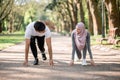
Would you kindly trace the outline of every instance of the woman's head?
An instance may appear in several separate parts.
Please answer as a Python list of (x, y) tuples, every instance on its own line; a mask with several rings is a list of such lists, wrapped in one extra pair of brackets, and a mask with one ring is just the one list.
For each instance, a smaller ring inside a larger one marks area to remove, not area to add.
[(80, 34), (84, 32), (85, 30), (85, 28), (84, 23), (81, 22), (77, 24), (76, 27), (77, 34)]
[(80, 52), (83, 48), (84, 48), (86, 40), (87, 32), (85, 29), (84, 23), (80, 22), (76, 25), (76, 29), (74, 30), (75, 36), (74, 34), (75, 40), (76, 45)]

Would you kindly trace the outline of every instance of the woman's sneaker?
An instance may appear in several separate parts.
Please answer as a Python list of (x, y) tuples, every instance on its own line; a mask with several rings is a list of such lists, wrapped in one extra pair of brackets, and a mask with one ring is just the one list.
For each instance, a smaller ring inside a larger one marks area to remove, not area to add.
[(86, 60), (87, 59), (83, 59), (82, 62), (83, 67), (85, 65), (87, 65)]

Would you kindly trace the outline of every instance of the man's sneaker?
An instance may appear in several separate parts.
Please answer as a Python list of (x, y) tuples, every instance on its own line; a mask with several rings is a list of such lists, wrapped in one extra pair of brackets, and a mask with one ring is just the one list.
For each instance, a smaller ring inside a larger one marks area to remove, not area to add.
[(82, 63), (83, 67), (85, 65), (87, 65), (85, 58), (84, 60), (83, 58)]
[(34, 65), (38, 65), (38, 61), (39, 63), (38, 59), (35, 59), (34, 63), (32, 64)]
[(44, 53), (42, 53), (42, 58), (43, 60), (47, 60), (46, 54)]

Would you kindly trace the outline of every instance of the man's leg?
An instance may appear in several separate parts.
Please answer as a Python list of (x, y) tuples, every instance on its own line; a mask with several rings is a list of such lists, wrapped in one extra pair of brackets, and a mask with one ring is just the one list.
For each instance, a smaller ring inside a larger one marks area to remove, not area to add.
[(38, 35), (37, 37), (37, 41), (38, 47), (40, 50), (41, 51), (43, 60), (46, 60), (47, 59), (46, 55), (44, 51), (45, 51), (44, 44), (45, 40), (45, 36), (39, 37)]
[(35, 59), (34, 63), (32, 64), (37, 65), (38, 64), (38, 60), (37, 51), (35, 40), (35, 37), (33, 35), (30, 40), (30, 47), (33, 55)]

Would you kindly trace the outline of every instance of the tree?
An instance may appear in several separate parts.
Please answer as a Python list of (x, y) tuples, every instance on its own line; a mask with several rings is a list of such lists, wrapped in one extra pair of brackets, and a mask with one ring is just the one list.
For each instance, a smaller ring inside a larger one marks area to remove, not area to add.
[(88, 29), (92, 35), (94, 34), (93, 31), (93, 24), (92, 15), (90, 11), (89, 1), (87, 0), (86, 1), (86, 2), (88, 10), (88, 26), (89, 24)]
[(13, 3), (14, 5), (14, 0), (0, 0), (0, 11), (1, 9), (0, 14), (0, 34), (2, 31), (2, 23), (4, 20), (10, 13), (12, 9)]
[[(89, 22), (88, 28), (91, 34), (97, 35), (99, 34), (103, 34), (102, 31), (103, 33), (102, 28), (103, 30), (102, 23), (102, 14), (101, 0), (86, 0), (86, 5), (83, 0), (52, 0), (52, 2), (45, 8), (48, 9), (52, 10), (52, 13), (56, 12), (55, 13), (56, 18), (55, 20), (54, 18), (55, 22), (59, 24), (64, 23), (63, 21), (67, 19), (67, 23), (68, 25), (63, 28), (61, 29), (65, 30), (67, 29), (66, 27), (68, 26), (70, 28), (70, 32), (74, 29), (76, 24), (80, 21), (84, 22), (86, 25), (86, 22)], [(109, 26), (115, 27), (120, 28), (120, 0), (105, 0), (105, 2), (104, 2), (106, 6), (107, 10), (105, 9), (106, 10), (102, 13), (106, 15), (105, 16), (105, 18), (104, 16), (105, 21), (104, 25), (106, 28), (109, 22)], [(90, 18), (86, 18), (85, 14), (87, 13), (88, 11), (88, 16), (86, 16)], [(87, 8), (86, 10), (84, 5), (83, 7), (83, 3), (85, 5), (87, 6)], [(59, 19), (59, 23), (57, 22), (56, 21), (58, 21)], [(106, 17), (107, 15), (108, 19)], [(85, 19), (90, 19), (88, 20)], [(110, 28), (112, 27), (108, 27)]]
[(92, 16), (93, 26), (94, 35), (96, 35), (101, 34), (102, 30), (102, 28), (100, 27), (102, 27), (101, 23), (102, 25), (100, 14), (99, 13), (97, 4), (98, 4), (97, 0), (88, 0), (90, 9), (90, 12)]
[(105, 0), (105, 4), (107, 9), (108, 17), (109, 30), (111, 28), (117, 27), (118, 28), (120, 28), (120, 16), (119, 13), (120, 15), (119, 5), (118, 7), (116, 3), (120, 3), (119, 0), (118, 1), (114, 0)]
[[(68, 27), (73, 30), (75, 27), (75, 26), (79, 21), (79, 20), (85, 23), (85, 19), (84, 16), (85, 18), (83, 7), (84, 9), (82, 2), (83, 4), (82, 0), (67, 0), (61, 1), (59, 0), (55, 1), (57, 0), (53, 0), (53, 2), (46, 7), (52, 10), (54, 9), (52, 8), (58, 7), (56, 8), (56, 12), (57, 12), (65, 18), (61, 18), (62, 20), (60, 21), (65, 21), (62, 19), (65, 19), (68, 14), (69, 18), (66, 19), (69, 19), (69, 24), (72, 24)], [(98, 3), (94, 1), (97, 1), (95, 0), (88, 0), (89, 4), (88, 9), (89, 7), (89, 12), (91, 15), (92, 20), (94, 24), (93, 25), (92, 24), (93, 28), (92, 27), (88, 28), (92, 31), (91, 32), (93, 31), (90, 29), (93, 29), (95, 35), (102, 33), (101, 32), (101, 18), (99, 14), (99, 12), (97, 6)], [(63, 5), (64, 3), (64, 7), (61, 7), (61, 5)], [(66, 11), (68, 12), (64, 13), (66, 12), (63, 13), (61, 12)], [(91, 23), (91, 20), (89, 20), (90, 22), (88, 23)]]
[(85, 15), (83, 8), (83, 3), (82, 5), (83, 1), (84, 0), (78, 0), (79, 2), (78, 1), (79, 5), (78, 3), (79, 6), (78, 6), (80, 10), (80, 16), (81, 22), (85, 23), (85, 17), (84, 19)]

